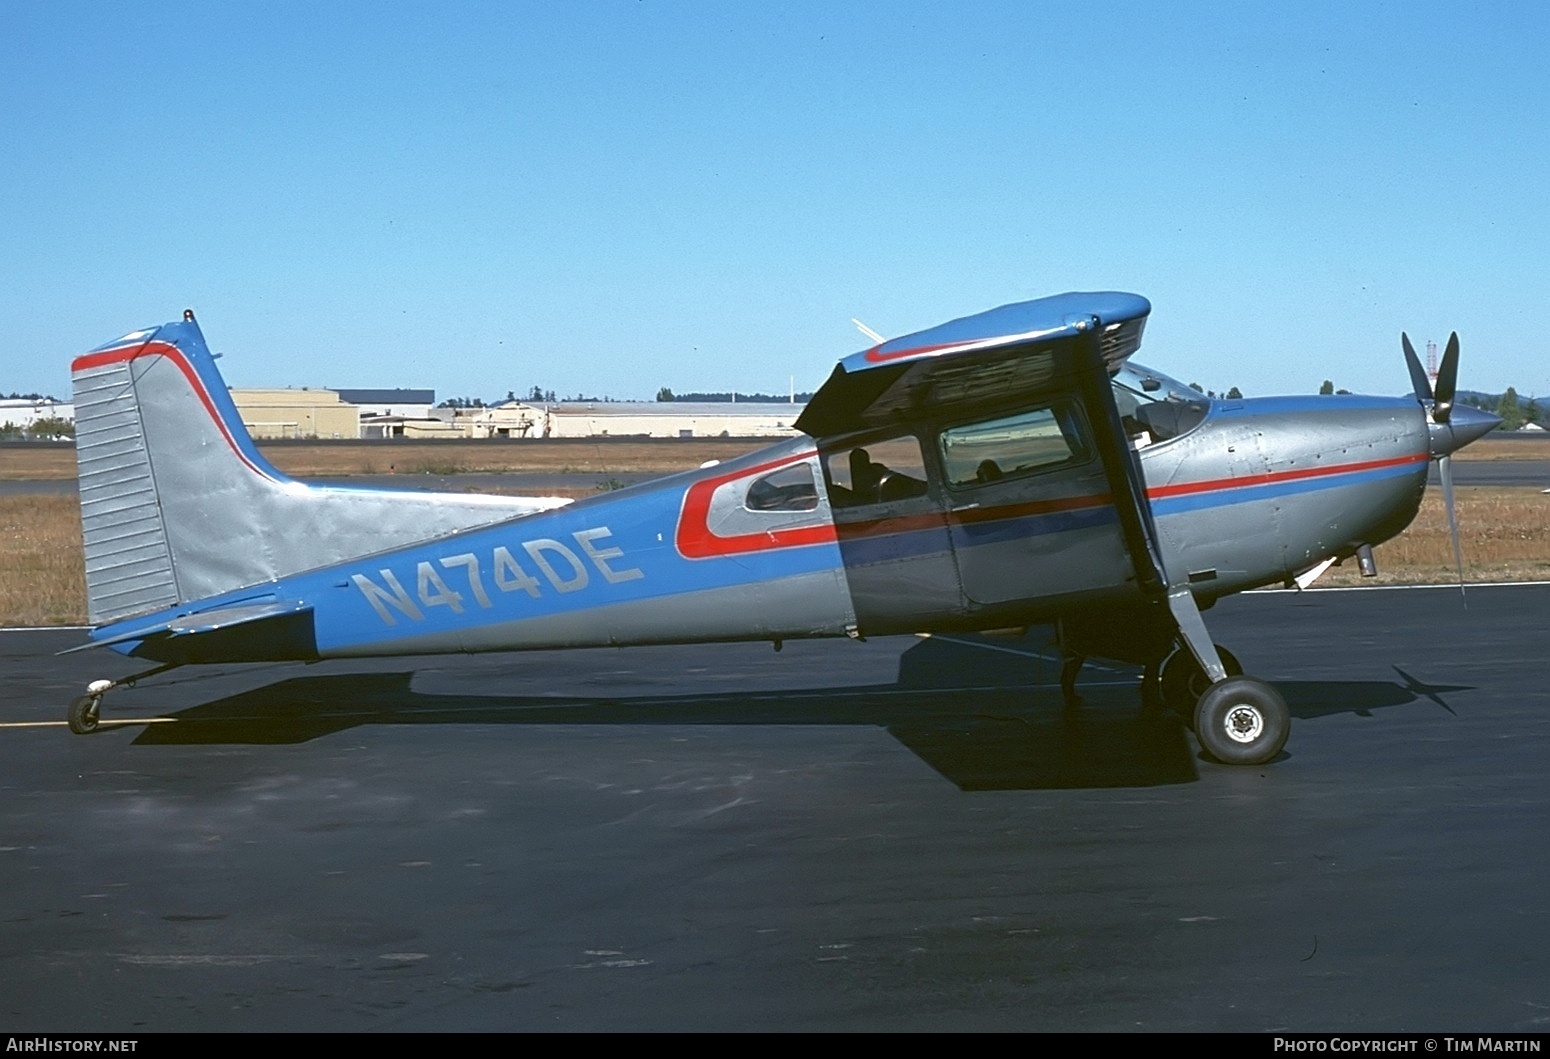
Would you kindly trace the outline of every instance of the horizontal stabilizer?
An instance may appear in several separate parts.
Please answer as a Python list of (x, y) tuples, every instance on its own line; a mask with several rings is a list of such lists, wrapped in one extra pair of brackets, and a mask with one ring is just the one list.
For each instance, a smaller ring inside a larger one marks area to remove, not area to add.
[(168, 662), (181, 662), (190, 656), (188, 640), (199, 639), (198, 661), (225, 662), (265, 661), (296, 657), (295, 648), (303, 648), (302, 656), (316, 657), (316, 645), (312, 630), (312, 607), (290, 600), (235, 605), (155, 620), (114, 631), (113, 635), (59, 653), (66, 654), (97, 647), (137, 643), (132, 655)]

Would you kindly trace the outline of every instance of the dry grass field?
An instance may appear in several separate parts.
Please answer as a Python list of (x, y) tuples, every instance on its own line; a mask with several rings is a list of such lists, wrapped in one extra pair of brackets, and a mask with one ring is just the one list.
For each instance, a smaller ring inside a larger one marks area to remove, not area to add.
[[(283, 472), (299, 477), (346, 476), (361, 474), (556, 473), (670, 473), (695, 467), (710, 459), (728, 459), (752, 451), (762, 442), (740, 438), (621, 439), (537, 439), (521, 441), (492, 441), (290, 442), (260, 444), (261, 453)], [(76, 476), (74, 449), (71, 445), (0, 445), (0, 480), (69, 480)]]
[[(608, 474), (626, 472), (667, 474), (747, 452), (758, 444), (744, 439), (646, 439), (550, 440), (515, 442), (280, 443), (262, 449), (281, 470), (300, 476), (341, 476), (354, 474), (502, 472)], [(80, 623), (85, 620), (84, 577), (76, 500), (70, 496), (0, 496), (0, 626)], [(1494, 581), (1550, 578), (1550, 496), (1531, 488), (1459, 487), (1458, 511), (1468, 579)], [(1448, 582), (1457, 577), (1439, 492), (1430, 489), (1415, 522), (1403, 535), (1377, 549), (1378, 579), (1361, 580), (1352, 562), (1327, 572), (1318, 585)], [(0, 479), (73, 479), (74, 451), (68, 446), (0, 446)], [(1461, 454), (1460, 459), (1550, 459), (1550, 437), (1540, 441), (1484, 439)], [(592, 495), (593, 490), (569, 490), (572, 496)]]
[(0, 497), (0, 591), (0, 626), (31, 626), (82, 623), (85, 619), (85, 589), (81, 531), (76, 497), (67, 495)]
[[(1466, 579), (1476, 581), (1550, 580), (1550, 497), (1533, 488), (1479, 487), (1456, 487), (1456, 507)], [(1329, 570), (1317, 584), (1323, 586), (1362, 584), (1451, 583), (1458, 578), (1441, 490), (1428, 489), (1416, 519), (1401, 535), (1374, 550), (1379, 573), (1376, 579), (1361, 578), (1353, 561)]]

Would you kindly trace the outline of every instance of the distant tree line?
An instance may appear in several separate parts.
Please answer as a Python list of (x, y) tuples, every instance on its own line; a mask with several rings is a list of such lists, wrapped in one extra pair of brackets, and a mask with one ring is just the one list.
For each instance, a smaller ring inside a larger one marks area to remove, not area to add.
[(724, 402), (767, 403), (787, 403), (793, 401), (804, 404), (811, 400), (813, 393), (808, 392), (773, 394), (737, 391), (707, 392), (694, 391), (675, 395), (673, 390), (663, 386), (658, 392), (656, 400), (660, 402), (678, 401), (711, 403)]
[(0, 424), (0, 441), (14, 441), (29, 440), (40, 441), (74, 437), (76, 427), (72, 421), (57, 417), (44, 417), (36, 420), (26, 428), (9, 421)]
[(1237, 386), (1233, 386), (1224, 393), (1217, 393), (1216, 391), (1207, 389), (1197, 382), (1192, 382), (1187, 385), (1197, 392), (1205, 395), (1210, 398), (1219, 398), (1233, 400), (1241, 399), (1245, 396)]
[[(615, 403), (619, 400), (608, 395), (597, 396), (580, 392), (560, 398), (555, 391), (534, 385), (522, 400), (530, 404), (552, 404), (560, 401), (573, 402)], [(518, 400), (512, 392), (508, 392), (507, 400)]]

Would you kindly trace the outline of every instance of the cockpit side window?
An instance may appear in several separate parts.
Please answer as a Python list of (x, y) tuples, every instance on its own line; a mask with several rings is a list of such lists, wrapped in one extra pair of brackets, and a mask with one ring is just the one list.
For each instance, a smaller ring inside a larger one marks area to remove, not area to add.
[(807, 463), (802, 462), (774, 471), (749, 484), (745, 498), (745, 508), (750, 511), (812, 511), (818, 507), (818, 496), (812, 471)]
[(882, 439), (825, 452), (823, 460), (831, 506), (837, 509), (897, 501), (925, 495), (928, 491), (926, 470), (919, 441), (912, 434)]
[(939, 440), (947, 482), (952, 487), (966, 487), (1019, 477), (1085, 462), (1090, 458), (1090, 447), (1080, 418), (1071, 402), (1061, 403), (983, 422), (950, 428), (942, 432)]
[(1209, 401), (1200, 393), (1162, 374), (1128, 362), (1113, 376), (1112, 389), (1121, 418), (1133, 445), (1138, 448), (1177, 437), (1198, 425), (1209, 412)]

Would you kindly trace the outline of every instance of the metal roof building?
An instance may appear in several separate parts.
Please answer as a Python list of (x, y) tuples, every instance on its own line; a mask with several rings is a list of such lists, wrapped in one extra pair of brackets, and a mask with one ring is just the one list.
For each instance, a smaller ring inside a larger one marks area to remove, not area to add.
[(805, 406), (792, 403), (674, 402), (561, 402), (547, 407), (545, 436), (560, 437), (625, 436), (666, 437), (788, 437), (798, 434), (793, 424)]

